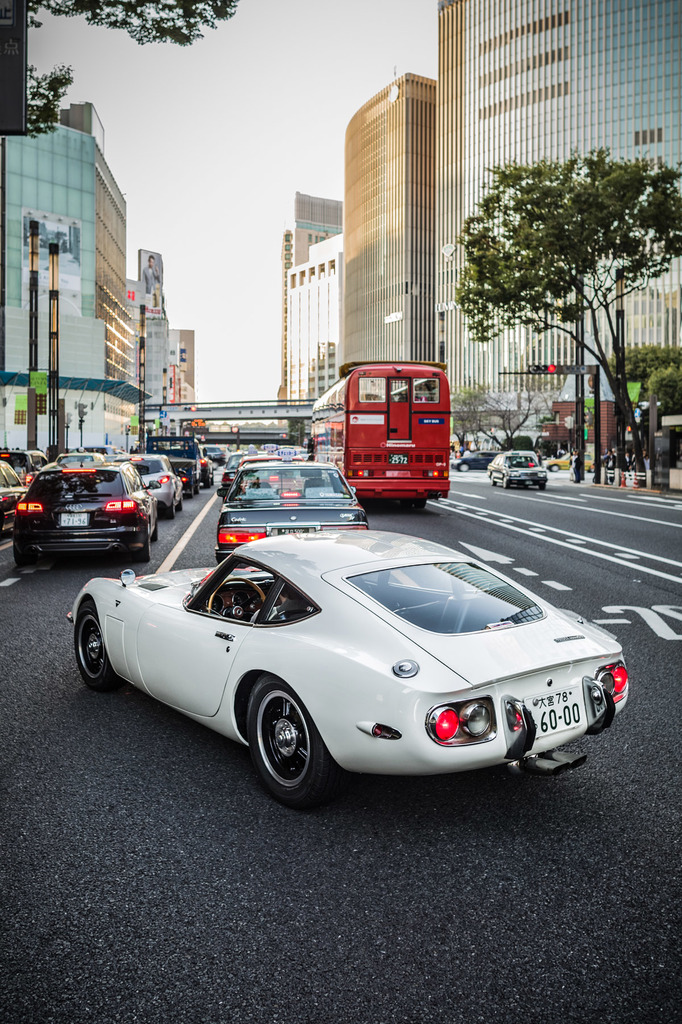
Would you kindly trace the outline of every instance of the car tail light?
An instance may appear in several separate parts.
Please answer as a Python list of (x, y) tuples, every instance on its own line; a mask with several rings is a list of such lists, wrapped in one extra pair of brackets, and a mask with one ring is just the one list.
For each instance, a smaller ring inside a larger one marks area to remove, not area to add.
[(218, 535), (218, 544), (239, 544), (261, 539), (265, 538), (267, 535), (265, 531), (255, 531), (241, 530), (227, 531), (219, 530)]
[(475, 701), (471, 700), (439, 705), (431, 709), (426, 717), (426, 729), (428, 734), (439, 746), (457, 746), (494, 739), (495, 733), (495, 719), (492, 701), (488, 696)]
[(19, 502), (16, 507), (16, 514), (34, 514), (43, 512), (43, 505), (40, 503), (35, 503)]
[(629, 684), (629, 676), (626, 668), (623, 662), (618, 662), (603, 667), (597, 672), (596, 677), (598, 680), (611, 695), (615, 703), (619, 702), (625, 695)]
[(280, 495), (283, 498), (297, 498), (301, 497), (301, 491), (282, 491)]
[(188, 479), (186, 476), (182, 476), (181, 479), (182, 483), (184, 484), (188, 483)]
[(203, 466), (207, 465), (207, 460), (202, 458), (199, 463)]
[(171, 478), (169, 475), (165, 475), (161, 477), (160, 477), (158, 482), (161, 484), (165, 484), (169, 482), (170, 482)]
[(61, 470), (62, 473), (68, 473), (93, 474), (97, 472), (97, 470), (93, 468), (75, 467), (68, 467)]
[(125, 500), (116, 500), (108, 502), (104, 507), (104, 511), (112, 512), (113, 511), (132, 511), (137, 509), (137, 503), (133, 500), (127, 499)]
[(35, 474), (31, 473), (26, 473), (24, 483), (27, 487), (31, 484), (35, 476)]

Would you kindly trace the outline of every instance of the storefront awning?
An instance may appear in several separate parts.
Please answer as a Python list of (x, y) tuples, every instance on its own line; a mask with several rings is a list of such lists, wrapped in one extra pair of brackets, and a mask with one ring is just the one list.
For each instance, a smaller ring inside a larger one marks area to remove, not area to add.
[[(127, 381), (111, 379), (106, 379), (59, 376), (59, 389), (86, 392), (96, 392), (109, 395), (138, 406), (143, 394), (137, 386)], [(0, 384), (21, 387), (29, 387), (29, 376), (27, 372), (0, 371)], [(150, 393), (144, 391), (144, 396), (147, 400), (153, 398)]]

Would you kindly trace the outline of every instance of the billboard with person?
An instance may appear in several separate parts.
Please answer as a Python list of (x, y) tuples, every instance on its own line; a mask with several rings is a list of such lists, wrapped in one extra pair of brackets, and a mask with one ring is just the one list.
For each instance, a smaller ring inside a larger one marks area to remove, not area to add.
[(143, 285), (147, 318), (163, 318), (163, 260), (161, 254), (146, 250), (138, 250), (138, 276)]

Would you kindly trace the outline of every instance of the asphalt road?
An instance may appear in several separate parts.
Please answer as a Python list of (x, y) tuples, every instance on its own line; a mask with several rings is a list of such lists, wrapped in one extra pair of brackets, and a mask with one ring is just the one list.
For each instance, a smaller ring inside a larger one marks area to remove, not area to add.
[[(0, 550), (2, 766), (2, 879), (0, 1020), (5, 1024), (182, 1024), (306, 1022), (356, 1024), (554, 1021), (566, 1024), (671, 1022), (680, 1018), (680, 823), (678, 730), (682, 640), (682, 501), (572, 484), (553, 474), (546, 492), (491, 489), (483, 473), (456, 474), (449, 499), (410, 513), (380, 502), (368, 508), (372, 528), (419, 534), (476, 555), (553, 602), (605, 623), (623, 643), (632, 680), (631, 700), (610, 731), (579, 744), (590, 756), (582, 768), (551, 779), (511, 775), (503, 768), (457, 776), (408, 779), (360, 776), (333, 805), (303, 814), (287, 810), (269, 798), (257, 783), (246, 751), (128, 687), (104, 696), (85, 689), (76, 670), (66, 612), (81, 585), (93, 575), (118, 575), (126, 559), (54, 559), (19, 573), (6, 546)], [(204, 491), (172, 522), (162, 521), (149, 570), (159, 569), (213, 495)], [(174, 567), (211, 566), (218, 505), (215, 499), (200, 525), (173, 559)]]

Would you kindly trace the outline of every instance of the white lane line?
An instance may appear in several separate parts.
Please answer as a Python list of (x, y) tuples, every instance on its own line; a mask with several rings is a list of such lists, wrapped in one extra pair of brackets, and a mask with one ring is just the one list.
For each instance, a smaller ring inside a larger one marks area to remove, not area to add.
[(7, 549), (12, 546), (13, 542), (14, 541), (9, 541), (2, 544), (0, 546), (0, 551), (2, 551)]
[(642, 495), (636, 498), (615, 497), (599, 494), (590, 493), (590, 497), (596, 501), (607, 501), (632, 504), (638, 505), (643, 502), (647, 502), (653, 505), (657, 508), (670, 508), (678, 510), (682, 508), (682, 503), (678, 500), (664, 498), (646, 495)]
[(609, 618), (607, 619), (593, 619), (592, 621), (596, 624), (600, 625), (605, 624), (631, 624), (631, 620), (623, 618)]
[(638, 555), (630, 552), (624, 551), (619, 551), (614, 553), (616, 557), (622, 558), (628, 560), (637, 560), (641, 557)]
[[(491, 525), (501, 526), (505, 529), (521, 534), (526, 537), (532, 538), (549, 543), (555, 546), (575, 551), (575, 546), (567, 541), (552, 537), (546, 534), (535, 534), (522, 527), (491, 521)], [(638, 572), (664, 579), (680, 584), (682, 580), (681, 576), (668, 573), (639, 564), (636, 568)], [(601, 551), (595, 551), (587, 547), (581, 550), (585, 555), (616, 564), (622, 567), (629, 564)], [(451, 514), (464, 516), (479, 521), (478, 517), (464, 508), (452, 508)], [(681, 563), (658, 556), (646, 554), (646, 558), (682, 567)], [(593, 543), (597, 543), (617, 550), (620, 546), (588, 538)], [(443, 499), (439, 503), (433, 502), (428, 503), (433, 507), (442, 509), (444, 505)], [(521, 522), (529, 522), (522, 520), (517, 520)]]
[[(573, 498), (562, 503), (562, 507), (567, 508), (575, 508), (595, 514), (599, 514), (613, 517), (631, 519), (640, 522), (650, 522), (658, 525), (682, 529), (682, 523), (673, 523), (658, 519), (618, 512), (608, 509), (603, 509), (586, 506), (585, 504), (575, 504)], [(532, 501), (535, 503), (548, 503), (556, 507), (557, 502), (543, 497), (542, 499), (539, 494), (535, 496), (517, 495), (520, 500)], [(447, 501), (451, 499), (441, 499), (441, 501)], [(469, 497), (475, 497), (473, 494)]]
[(164, 560), (156, 571), (157, 575), (171, 570), (177, 559), (188, 543), (211, 508), (218, 496), (216, 491), (211, 497), (201, 512), (191, 524)]
[[(596, 538), (578, 534), (558, 527), (546, 527), (555, 533), (563, 535), (561, 540), (557, 539), (556, 542), (570, 548), (576, 542), (598, 544), (615, 552), (629, 551), (635, 555), (676, 567), (682, 568), (682, 562), (630, 549), (626, 549), (623, 545), (596, 539)], [(537, 536), (528, 530), (521, 530), (516, 526), (509, 526), (508, 522), (521, 523), (530, 527), (535, 526), (535, 521), (516, 517), (506, 516), (505, 520), (499, 520), (497, 524), (494, 520), (490, 520), (492, 525), (503, 525), (512, 530), (518, 530), (528, 536)], [(475, 507), (461, 503), (453, 511), (459, 514), (472, 516), (468, 509), (475, 509)], [(439, 506), (449, 507), (448, 499), (440, 499)], [(539, 539), (553, 541), (552, 537), (537, 535)], [(669, 577), (678, 581), (678, 577)], [(597, 551), (589, 553), (598, 555)], [(598, 557), (609, 557), (604, 554)]]
[(573, 588), (564, 585), (556, 581), (552, 580), (542, 580), (541, 582), (545, 585), (553, 589), (560, 591), (569, 591)]
[(516, 567), (512, 567), (514, 571), (522, 575), (529, 577), (536, 577), (540, 574), (532, 570), (526, 568)]
[(8, 587), (15, 583), (20, 581), (19, 576), (14, 578), (10, 578), (0, 582), (0, 587)]

